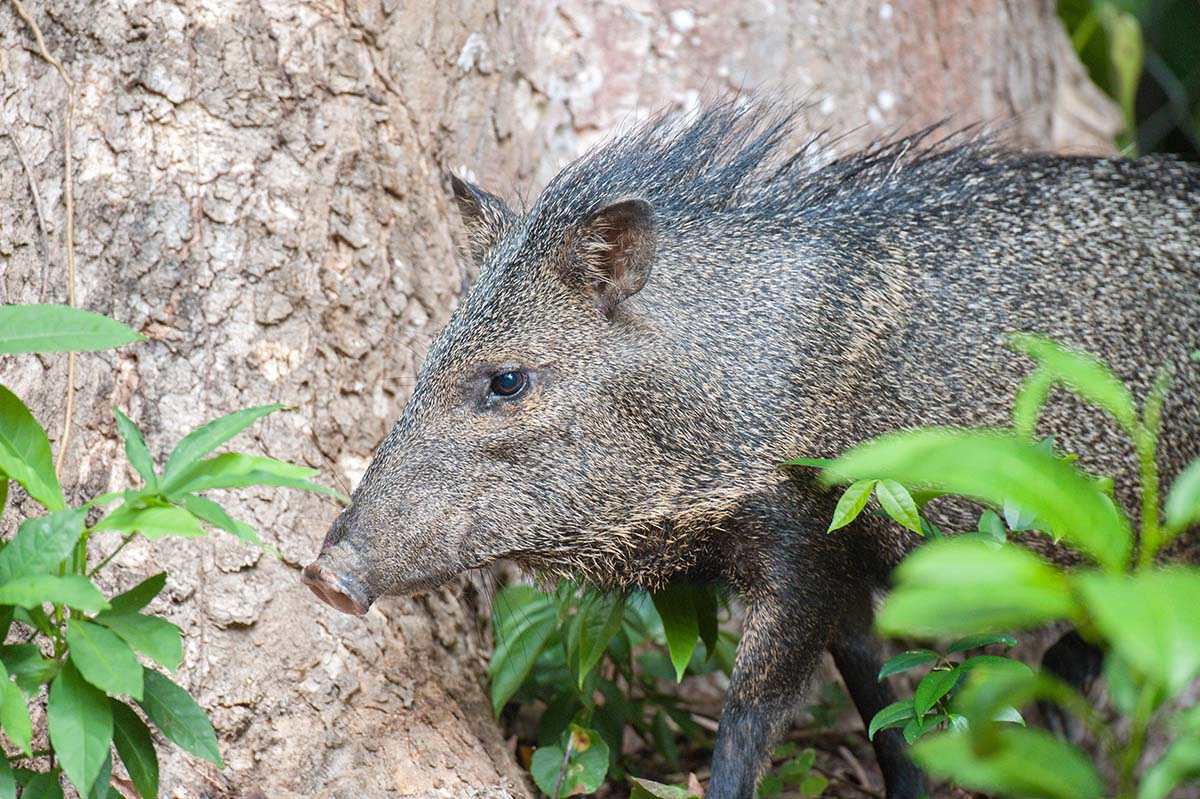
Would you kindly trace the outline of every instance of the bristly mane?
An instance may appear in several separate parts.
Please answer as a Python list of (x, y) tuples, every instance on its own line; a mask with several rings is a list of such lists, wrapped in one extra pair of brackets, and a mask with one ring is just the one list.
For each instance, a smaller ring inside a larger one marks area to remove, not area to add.
[[(915, 200), (940, 183), (937, 177), (983, 173), (996, 164), (1000, 149), (970, 130), (935, 140), (935, 126), (822, 164), (818, 156), (825, 139), (821, 134), (800, 138), (798, 120), (804, 109), (789, 104), (775, 110), (763, 102), (741, 98), (707, 106), (692, 118), (676, 113), (664, 113), (607, 142), (567, 167), (550, 182), (529, 213), (529, 223), (540, 228), (559, 228), (583, 218), (620, 199), (635, 197), (647, 200), (670, 226), (678, 228), (691, 222), (712, 224), (715, 216), (753, 214), (758, 225), (801, 221), (818, 222), (825, 216), (858, 215), (883, 201), (894, 210), (910, 192)], [(907, 180), (894, 180), (903, 171)]]

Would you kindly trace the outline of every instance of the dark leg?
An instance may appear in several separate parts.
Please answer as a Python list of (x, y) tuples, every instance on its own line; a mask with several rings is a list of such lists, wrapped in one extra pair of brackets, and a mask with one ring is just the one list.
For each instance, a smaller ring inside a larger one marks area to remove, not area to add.
[[(878, 682), (877, 677), (881, 664), (878, 644), (869, 632), (869, 625), (854, 624), (847, 627), (829, 647), (837, 667), (865, 726), (869, 726), (871, 720), (878, 711), (895, 700), (887, 684)], [(906, 745), (900, 730), (891, 729), (878, 732), (873, 739), (873, 745), (884, 779), (888, 799), (916, 799), (924, 793), (924, 776), (909, 758)]]
[(796, 583), (767, 586), (760, 585), (751, 598), (724, 709), (720, 720), (713, 757), (713, 775), (706, 791), (706, 799), (753, 799), (760, 771), (774, 743), (793, 717), (793, 713), (828, 638), (829, 609), (817, 597), (813, 605), (806, 606)]
[[(1074, 629), (1065, 634), (1044, 653), (1042, 660), (1042, 667), (1081, 693), (1085, 695), (1102, 672), (1103, 666), (1103, 651), (1084, 640)], [(1069, 740), (1075, 740), (1079, 733), (1077, 726), (1066, 712), (1054, 702), (1040, 701), (1037, 706), (1046, 726), (1059, 737)]]

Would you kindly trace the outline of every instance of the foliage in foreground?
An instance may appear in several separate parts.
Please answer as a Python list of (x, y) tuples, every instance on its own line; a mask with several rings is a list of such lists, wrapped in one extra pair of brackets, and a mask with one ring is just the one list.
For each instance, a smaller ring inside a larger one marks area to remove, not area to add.
[[(156, 574), (124, 593), (106, 599), (92, 580), (136, 534), (148, 539), (203, 536), (207, 524), (263, 547), (255, 532), (202, 493), (212, 490), (265, 485), (334, 493), (309, 481), (317, 472), (267, 457), (232, 453), (207, 456), (258, 419), (282, 408), (279, 404), (246, 409), (217, 419), (185, 435), (158, 471), (139, 428), (117, 408), (113, 410), (129, 463), (145, 482), (141, 488), (98, 497), (70, 508), (55, 472), (47, 433), (17, 396), (0, 384), (0, 514), (6, 502), (10, 481), (18, 483), (47, 513), (22, 520), (15, 536), (0, 546), (0, 726), (20, 754), (0, 759), (0, 799), (15, 799), (18, 784), (25, 799), (61, 798), (60, 773), (88, 799), (119, 798), (110, 785), (114, 749), (142, 799), (155, 799), (160, 791), (157, 751), (147, 719), (170, 741), (196, 756), (222, 767), (216, 736), (205, 713), (185, 690), (159, 669), (173, 674), (183, 659), (180, 628), (144, 609), (165, 587), (167, 574)], [(64, 306), (0, 306), (0, 354), (94, 351), (143, 340), (135, 331), (108, 318)], [(45, 701), (49, 748), (35, 750), (29, 707)], [(89, 545), (95, 534), (121, 534), (121, 540), (103, 560), (89, 567)], [(101, 516), (93, 510), (117, 502), (116, 508)], [(12, 767), (22, 761), (44, 767)], [(20, 641), (4, 644), (14, 634)]]
[[(1012, 345), (1039, 363), (1016, 397), (1013, 432), (934, 428), (891, 435), (867, 443), (827, 466), (826, 480), (851, 483), (844, 515), (863, 510), (863, 484), (893, 481), (907, 494), (960, 495), (1003, 509), (1013, 528), (1037, 529), (1085, 555), (1092, 565), (1067, 572), (1019, 546), (1007, 543), (998, 517), (985, 511), (978, 534), (933, 541), (917, 550), (896, 571), (896, 586), (878, 614), (878, 626), (888, 634), (929, 640), (968, 635), (943, 651), (911, 650), (891, 660), (879, 677), (929, 662), (937, 664), (919, 684), (915, 696), (881, 711), (870, 728), (903, 727), (917, 761), (928, 771), (970, 789), (1007, 796), (1055, 799), (1165, 799), (1182, 783), (1200, 777), (1200, 707), (1166, 712), (1200, 673), (1200, 568), (1156, 563), (1159, 550), (1200, 521), (1200, 459), (1177, 477), (1161, 507), (1156, 457), (1163, 405), (1172, 375), (1162, 371), (1138, 413), (1130, 390), (1097, 359), (1043, 338), (1027, 335), (1015, 337)], [(1134, 444), (1141, 484), (1140, 537), (1135, 537), (1130, 519), (1111, 497), (1112, 480), (1095, 479), (1030, 438), (1049, 391), (1056, 384), (1067, 388), (1108, 413)], [(1053, 676), (1001, 658), (950, 663), (946, 655), (985, 644), (1010, 642), (1004, 631), (1038, 627), (1051, 622), (1068, 622), (1105, 651), (1103, 681), (1116, 711), (1129, 720), (1128, 734), (1120, 735), (1077, 690)], [(1024, 727), (1018, 709), (1036, 700), (1049, 701), (1075, 717), (1105, 751), (1107, 772), (1116, 775), (1115, 795), (1081, 749), (1044, 731)], [(1147, 734), (1155, 725), (1171, 730), (1171, 744), (1161, 758), (1138, 774)]]

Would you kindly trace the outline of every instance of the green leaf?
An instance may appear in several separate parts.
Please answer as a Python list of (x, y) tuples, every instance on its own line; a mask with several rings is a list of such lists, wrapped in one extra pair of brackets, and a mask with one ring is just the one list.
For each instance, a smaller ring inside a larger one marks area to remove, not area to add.
[(88, 799), (110, 799), (111, 782), (112, 772), (112, 755), (110, 750), (107, 754), (105, 759), (89, 793), (87, 795)]
[(624, 595), (614, 592), (605, 592), (597, 595), (594, 601), (590, 602), (587, 607), (580, 610), (581, 618), (577, 620), (579, 661), (578, 684), (581, 689), (586, 676), (600, 659), (612, 638), (621, 629), (625, 606)]
[(527, 584), (506, 587), (494, 601), (493, 620), (496, 644), (490, 661), (488, 673), (491, 684), (491, 697), (494, 713), (497, 717), (504, 706), (528, 676), (538, 656), (557, 627), (557, 612), (552, 597)]
[(800, 457), (784, 462), (781, 466), (806, 466), (824, 469), (828, 468), (833, 465), (834, 460), (825, 458), (810, 458)]
[(877, 732), (891, 728), (900, 727), (915, 717), (914, 709), (912, 700), (905, 700), (892, 703), (875, 714), (870, 723), (867, 736), (872, 740)]
[(1119, 570), (1127, 564), (1133, 544), (1128, 521), (1091, 480), (1069, 465), (1007, 434), (986, 431), (966, 432), (932, 428), (889, 435), (861, 445), (842, 457), (834, 471), (894, 480), (909, 485), (931, 485), (1001, 506), (1008, 499), (1036, 514), (1054, 533), (1089, 554), (1108, 569)]
[(699, 629), (696, 608), (693, 600), (691, 586), (681, 582), (669, 583), (663, 590), (652, 593), (652, 599), (661, 619), (672, 663), (674, 667), (677, 681), (681, 680), (699, 639)]
[(64, 305), (32, 304), (0, 306), (0, 354), (97, 351), (147, 339), (127, 326), (103, 315)]
[(182, 660), (183, 654), (180, 628), (165, 619), (134, 613), (115, 614), (111, 612), (103, 612), (96, 617), (95, 621), (115, 633), (128, 644), (173, 674)]
[(973, 749), (971, 735), (947, 732), (926, 736), (912, 748), (913, 757), (927, 772), (971, 790), (1007, 795), (1043, 797), (1047, 799), (1099, 799), (1103, 794), (1103, 783), (1091, 763), (1077, 748), (1056, 738), (1045, 731), (1006, 725), (995, 730), (995, 745), (983, 753)]
[(698, 634), (706, 649), (706, 656), (711, 658), (719, 640), (719, 600), (716, 587), (712, 585), (697, 584), (692, 586), (692, 594), (697, 617)]
[(154, 470), (153, 460), (140, 429), (119, 408), (113, 407), (119, 433), (124, 441), (125, 452), (130, 463), (143, 479), (150, 490), (157, 491), (157, 477)]
[(32, 725), (24, 695), (19, 687), (12, 681), (4, 668), (0, 666), (0, 725), (11, 741), (28, 756), (32, 754), (31, 744), (32, 732)]
[(82, 533), (86, 511), (79, 509), (59, 511), (44, 516), (27, 519), (21, 524), (14, 539), (0, 551), (0, 585), (16, 577), (49, 573), (71, 554)]
[(567, 734), (572, 742), (571, 752), (567, 757), (566, 740), (554, 746), (542, 747), (535, 751), (530, 766), (530, 773), (538, 787), (553, 799), (570, 796), (594, 793), (602, 785), (609, 766), (609, 748), (597, 731), (572, 724)]
[(913, 706), (915, 715), (919, 718), (924, 716), (943, 697), (950, 692), (957, 683), (960, 676), (959, 669), (953, 668), (949, 670), (932, 670), (919, 683), (914, 693)]
[(108, 607), (102, 595), (89, 578), (78, 575), (55, 576), (51, 575), (30, 575), (13, 579), (0, 586), (0, 604), (14, 605), (28, 609), (40, 608), (43, 603), (55, 603), (86, 611), (98, 611)]
[(902, 652), (891, 658), (884, 664), (876, 680), (881, 681), (887, 677), (939, 659), (939, 654), (935, 651), (928, 649), (915, 649)]
[(654, 715), (651, 725), (651, 732), (655, 749), (663, 758), (672, 772), (677, 771), (679, 767), (679, 753), (674, 731), (670, 727), (666, 714), (660, 711)]
[(318, 470), (299, 466), (272, 458), (238, 453), (226, 453), (202, 461), (177, 474), (163, 485), (163, 491), (173, 498), (185, 493), (194, 493), (207, 490), (236, 488), (261, 485), (287, 487), (311, 491), (337, 497), (348, 503), (348, 498), (333, 490), (311, 482), (307, 479), (318, 474)]
[(168, 491), (167, 486), (174, 485), (177, 477), (201, 458), (245, 429), (262, 417), (287, 407), (281, 404), (273, 404), (240, 410), (214, 420), (191, 432), (180, 441), (170, 455), (162, 476), (162, 483), (164, 492)]
[(924, 545), (903, 561), (895, 571), (896, 587), (887, 598), (877, 617), (877, 624), (882, 631), (895, 636), (934, 637), (973, 634), (987, 630), (1002, 631), (1036, 626), (1051, 621), (1074, 617), (1077, 611), (1065, 576), (1030, 552), (1011, 544), (995, 549), (985, 542), (947, 538)]
[(69, 660), (51, 685), (47, 707), (47, 720), (50, 739), (65, 773), (81, 794), (86, 795), (95, 781), (108, 755), (112, 734), (112, 719), (110, 706), (106, 694), (86, 682)]
[(153, 739), (149, 729), (139, 716), (130, 707), (115, 699), (111, 699), (111, 705), (113, 720), (113, 741), (134, 785), (142, 799), (156, 799), (158, 794), (159, 776), (159, 767)]
[(978, 531), (982, 538), (989, 540), (998, 544), (1004, 544), (1007, 540), (1007, 530), (1003, 522), (995, 512), (989, 509), (981, 514), (978, 525)]
[(1013, 403), (1013, 430), (1019, 438), (1027, 440), (1032, 438), (1043, 406), (1054, 383), (1054, 376), (1045, 370), (1037, 369), (1025, 377), (1018, 390)]
[(88, 682), (107, 693), (117, 695), (128, 695), (140, 700), (143, 690), (141, 666), (130, 646), (112, 632), (96, 624), (76, 619), (69, 619), (67, 625), (66, 638), (70, 651), (70, 660)]
[(1146, 770), (1139, 786), (1137, 799), (1168, 799), (1174, 789), (1189, 780), (1200, 780), (1200, 736), (1190, 735), (1174, 740), (1160, 759)]
[(835, 508), (834, 514), (827, 531), (831, 532), (849, 524), (859, 515), (867, 503), (875, 484), (875, 480), (860, 480), (851, 484), (842, 495)]
[(215, 733), (205, 713), (188, 693), (167, 677), (146, 667), (143, 671), (144, 697), (137, 703), (165, 737), (186, 751), (223, 768)]
[(0, 799), (16, 799), (16, 784), (10, 763), (6, 758), (0, 758)]
[(186, 510), (172, 505), (143, 507), (126, 503), (120, 506), (93, 527), (96, 532), (109, 531), (138, 532), (152, 541), (166, 536), (193, 537), (200, 537), (206, 534), (196, 517)]
[(26, 695), (31, 697), (38, 693), (42, 685), (49, 682), (56, 676), (59, 666), (56, 661), (43, 657), (37, 645), (28, 643), (0, 646), (0, 661), (19, 687)]
[(885, 512), (894, 520), (906, 528), (920, 535), (924, 535), (918, 510), (912, 497), (904, 486), (894, 480), (883, 479), (877, 482), (875, 489), (875, 494)]
[(1114, 417), (1131, 436), (1138, 427), (1134, 401), (1131, 392), (1104, 363), (1087, 352), (1063, 345), (1047, 337), (1035, 334), (1022, 333), (1010, 337), (1009, 346), (1033, 358), (1055, 381), (1066, 385), (1086, 400), (1096, 405)]
[(701, 799), (696, 794), (683, 787), (667, 785), (640, 778), (631, 778), (631, 788), (630, 799)]
[(1200, 672), (1200, 569), (1171, 568), (1143, 572), (1133, 575), (1107, 575), (1083, 572), (1075, 576), (1074, 581), (1096, 626), (1116, 652), (1176, 697)]
[(134, 613), (140, 610), (150, 603), (164, 588), (167, 577), (166, 572), (161, 572), (144, 580), (128, 591), (111, 598), (111, 614), (123, 614)]
[(802, 796), (807, 797), (820, 797), (828, 787), (828, 779), (824, 776), (820, 774), (814, 773), (805, 778), (800, 784), (799, 789)]
[(51, 511), (65, 510), (65, 500), (54, 471), (52, 454), (46, 433), (19, 398), (0, 384), (0, 472), (24, 486), (30, 496)]
[(57, 772), (38, 774), (30, 779), (25, 785), (21, 795), (21, 799), (63, 799), (63, 791), (59, 783)]
[(1171, 531), (1181, 531), (1191, 525), (1200, 523), (1200, 458), (1197, 458), (1177, 477), (1168, 492), (1164, 506), (1166, 525)]
[(8, 477), (0, 471), (0, 516), (1, 518), (6, 505), (8, 493), (9, 483)]
[(184, 494), (178, 499), (184, 508), (201, 520), (232, 534), (244, 541), (266, 549), (273, 549), (264, 543), (253, 529), (249, 525), (235, 520), (217, 503), (209, 499), (191, 494)]
[(947, 655), (959, 652), (1001, 644), (1007, 649), (1016, 645), (1017, 641), (1012, 635), (1005, 633), (983, 633), (965, 636), (951, 643), (945, 651)]

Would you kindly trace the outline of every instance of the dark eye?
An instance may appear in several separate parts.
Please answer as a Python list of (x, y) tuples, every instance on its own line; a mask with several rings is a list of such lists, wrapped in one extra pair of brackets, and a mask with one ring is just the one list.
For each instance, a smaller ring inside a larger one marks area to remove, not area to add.
[(522, 371), (510, 371), (495, 375), (492, 379), (490, 385), (491, 392), (498, 397), (509, 398), (515, 397), (525, 389), (528, 383), (528, 375)]

